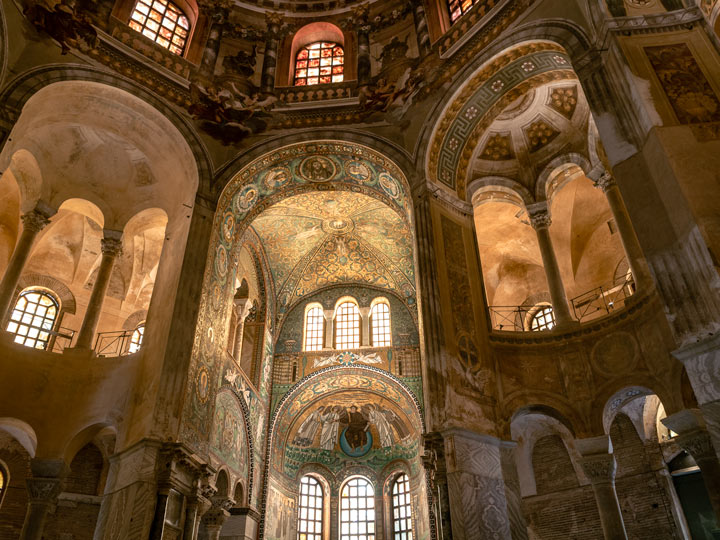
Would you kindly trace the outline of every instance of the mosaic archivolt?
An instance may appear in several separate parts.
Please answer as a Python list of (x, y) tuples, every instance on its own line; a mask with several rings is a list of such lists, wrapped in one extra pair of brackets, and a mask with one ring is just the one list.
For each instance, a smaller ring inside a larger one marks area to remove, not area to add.
[(428, 156), (428, 172), (431, 179), (457, 191), (460, 197), (464, 198), (469, 164), (476, 146), (482, 134), (494, 118), (511, 103), (536, 86), (555, 80), (572, 79), (576, 78), (569, 59), (563, 48), (553, 43), (538, 42), (519, 46), (494, 59), (467, 82), (442, 114), (433, 135)]

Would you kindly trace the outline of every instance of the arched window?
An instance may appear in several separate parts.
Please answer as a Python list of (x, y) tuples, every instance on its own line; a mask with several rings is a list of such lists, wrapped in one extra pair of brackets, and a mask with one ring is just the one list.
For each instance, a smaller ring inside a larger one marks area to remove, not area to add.
[(38, 349), (46, 349), (59, 312), (59, 301), (48, 292), (38, 289), (31, 289), (21, 293), (10, 316), (10, 320), (7, 327), (7, 331), (15, 335), (14, 342)]
[(393, 484), (392, 491), (393, 540), (413, 540), (412, 523), (409, 480), (407, 475), (403, 473), (397, 478)]
[(335, 340), (335, 349), (345, 349), (358, 348), (360, 345), (360, 313), (358, 307), (354, 302), (347, 301), (340, 304), (336, 309), (334, 322)]
[(4, 467), (0, 463), (0, 504), (1, 506), (4, 496), (5, 492), (7, 488), (8, 482), (8, 475)]
[(448, 0), (448, 5), (450, 16), (450, 20), (451, 24), (458, 20), (461, 16), (468, 12), (472, 7), (478, 0)]
[(375, 540), (375, 502), (373, 485), (364, 477), (354, 477), (347, 481), (341, 490), (340, 513), (341, 540)]
[(129, 347), (128, 352), (131, 354), (137, 352), (141, 347), (144, 335), (145, 322), (138, 325), (132, 333)]
[(135, 6), (129, 23), (130, 27), (146, 36), (165, 48), (178, 55), (183, 56), (190, 29), (189, 20), (178, 6), (167, 0), (138, 0)]
[(391, 346), (390, 308), (387, 302), (383, 300), (378, 302), (372, 307), (370, 315), (372, 345), (375, 347), (387, 347)]
[(324, 339), (324, 313), (321, 306), (314, 306), (307, 310), (305, 318), (304, 346), (304, 350), (309, 351), (317, 351), (322, 350)]
[(295, 61), (294, 86), (304, 86), (342, 82), (344, 75), (344, 50), (340, 44), (333, 42), (322, 42), (318, 41), (304, 46), (298, 51)]
[(531, 321), (531, 331), (538, 331), (551, 330), (555, 325), (555, 321), (552, 306), (541, 306), (533, 315)]
[(309, 475), (306, 475), (301, 478), (300, 485), (300, 493), (298, 507), (298, 540), (322, 540), (323, 524), (323, 500), (324, 496), (322, 487), (317, 479)]

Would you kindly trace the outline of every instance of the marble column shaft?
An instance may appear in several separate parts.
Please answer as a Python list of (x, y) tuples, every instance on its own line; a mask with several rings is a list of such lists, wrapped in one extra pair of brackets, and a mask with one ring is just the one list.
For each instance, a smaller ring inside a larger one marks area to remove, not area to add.
[(423, 3), (423, 0), (414, 0), (413, 5), (413, 16), (420, 57), (423, 58), (429, 54), (431, 50), (431, 46), (426, 14)]
[(267, 26), (265, 47), (261, 75), (261, 80), (260, 91), (265, 94), (273, 92), (275, 84), (276, 71), (282, 15), (273, 13), (266, 13), (266, 20)]
[(369, 31), (370, 33), (370, 27), (366, 22), (362, 22), (357, 31), (358, 49), (358, 57), (357, 61), (358, 69), (358, 86), (364, 86), (370, 83), (371, 75), (370, 42)]
[(370, 310), (371, 311), (369, 307), (363, 307), (359, 308), (361, 319), (361, 346), (371, 346), (370, 314)]
[(595, 182), (595, 186), (602, 190), (605, 194), (620, 236), (621, 240), (637, 289), (641, 291), (649, 289), (652, 285), (652, 278), (629, 215), (618, 186), (614, 178), (609, 173), (605, 173)]
[(102, 308), (109, 284), (115, 260), (122, 250), (122, 244), (119, 233), (113, 231), (114, 234), (105, 238), (101, 241), (102, 256), (99, 268), (82, 324), (76, 344), (76, 348), (91, 349), (101, 314)]
[(26, 483), (28, 494), (28, 504), (24, 524), (20, 536), (20, 540), (42, 540), (44, 529), (46, 519), (49, 512), (54, 509), (57, 502), (57, 497), (61, 491), (62, 485), (62, 479), (55, 477), (32, 477), (26, 479)]
[(628, 539), (615, 487), (615, 477), (617, 466), (609, 435), (592, 438), (576, 440), (576, 445), (581, 455), (580, 463), (592, 486), (603, 530), (604, 538), (608, 540)]
[(333, 339), (333, 322), (334, 310), (323, 310), (324, 320), (325, 318), (324, 327), (325, 334), (324, 339), (324, 344), (325, 348), (334, 348)]
[(250, 300), (246, 298), (242, 299), (234, 299), (234, 306), (236, 318), (236, 327), (234, 336), (234, 340), (232, 352), (233, 358), (239, 362), (242, 349), (244, 330), (244, 324), (252, 306), (252, 304)]
[(23, 227), (22, 232), (11, 257), (0, 284), (0, 314), (4, 317), (10, 308), (10, 305), (14, 297), (16, 288), (25, 265), (29, 257), (33, 245), (38, 233), (49, 223), (49, 218), (48, 214), (36, 209), (23, 215), (22, 218)]
[(527, 208), (532, 227), (536, 231), (540, 253), (542, 258), (552, 304), (556, 325), (560, 327), (573, 323), (574, 319), (570, 313), (568, 302), (558, 263), (549, 230), (551, 220), (546, 203), (538, 203)]
[(206, 79), (210, 79), (213, 77), (215, 70), (227, 14), (224, 10), (216, 10), (214, 13), (210, 14), (211, 22), (208, 38), (203, 53), (199, 70), (200, 76)]

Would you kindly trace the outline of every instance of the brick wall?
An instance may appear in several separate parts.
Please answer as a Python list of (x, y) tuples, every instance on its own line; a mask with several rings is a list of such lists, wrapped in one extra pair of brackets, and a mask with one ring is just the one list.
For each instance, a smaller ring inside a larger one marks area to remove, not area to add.
[(25, 480), (30, 473), (30, 457), (22, 446), (10, 435), (0, 429), (0, 459), (7, 467), (10, 479), (0, 509), (0, 540), (17, 540), (20, 535), (25, 516), (27, 501), (27, 494)]
[(77, 453), (70, 466), (70, 471), (65, 480), (64, 491), (60, 496), (56, 511), (49, 516), (45, 526), (44, 540), (92, 540), (100, 507), (104, 464), (104, 459), (98, 448), (92, 444), (88, 444)]
[(641, 440), (630, 419), (624, 414), (619, 414), (612, 424), (610, 433), (618, 466), (616, 477), (616, 489), (629, 539), (672, 539), (681, 537), (675, 526), (671, 511), (671, 503), (664, 490), (665, 481), (658, 472), (663, 466), (657, 443), (649, 442), (646, 446)]
[(523, 504), (528, 526), (534, 537), (544, 540), (602, 540), (603, 536), (594, 496), (591, 486), (580, 486), (567, 451), (561, 438), (556, 435), (543, 437), (535, 443), (532, 460), (538, 495), (524, 498)]

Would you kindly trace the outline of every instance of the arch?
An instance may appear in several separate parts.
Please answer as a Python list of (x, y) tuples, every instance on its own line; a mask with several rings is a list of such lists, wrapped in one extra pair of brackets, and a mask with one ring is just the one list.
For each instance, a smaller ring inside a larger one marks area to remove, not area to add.
[(13, 182), (19, 191), (20, 197), (20, 212), (25, 213), (33, 209), (40, 199), (42, 191), (43, 177), (40, 167), (36, 158), (28, 149), (19, 148), (10, 156), (2, 177), (2, 182)]
[(102, 434), (103, 430), (110, 428), (116, 431), (116, 427), (110, 422), (97, 422), (87, 426), (71, 437), (64, 447), (64, 453), (63, 457), (66, 463), (70, 463), (79, 450), (94, 440), (97, 436)]
[[(538, 414), (552, 418), (556, 420), (561, 424), (575, 437), (583, 433), (583, 426), (576, 412), (570, 406), (570, 404), (565, 405), (560, 403), (545, 403), (536, 396), (532, 396), (536, 399), (529, 397), (523, 402), (514, 407), (509, 407), (513, 412), (509, 417), (511, 423), (517, 418), (530, 414)], [(508, 400), (510, 404), (516, 401), (522, 401), (519, 395)], [(548, 398), (557, 398), (553, 396), (548, 393)]]
[(537, 201), (542, 201), (549, 200), (554, 192), (562, 188), (562, 184), (557, 182), (557, 174), (562, 171), (563, 166), (570, 165), (577, 165), (586, 176), (590, 173), (592, 169), (589, 159), (579, 153), (574, 152), (558, 156), (548, 163), (540, 174), (536, 187), (535, 197)]
[(234, 508), (238, 508), (243, 507), (246, 503), (244, 494), (245, 494), (244, 483), (240, 480), (236, 482), (233, 492), (233, 500), (235, 501)]
[(653, 395), (656, 393), (646, 387), (640, 386), (630, 386), (617, 391), (607, 400), (603, 409), (602, 423), (606, 434), (610, 434), (610, 428), (615, 417), (625, 405), (638, 398)]
[[(502, 56), (509, 50), (528, 43), (551, 43), (559, 46), (567, 58), (569, 64), (562, 66), (571, 72), (570, 61), (579, 62), (582, 56), (591, 49), (591, 40), (585, 30), (578, 25), (566, 19), (547, 18), (521, 25), (505, 38), (494, 43), (462, 68), (443, 96), (438, 99), (435, 106), (430, 112), (428, 121), (416, 144), (418, 169), (424, 170), (431, 180), (446, 188), (457, 191), (457, 195), (462, 202), (466, 199), (464, 182), (457, 190), (453, 185), (450, 177), (440, 180), (430, 165), (436, 155), (440, 144), (433, 144), (439, 125), (449, 126), (449, 119), (442, 119), (448, 109), (461, 113), (461, 105), (454, 103), (453, 97), (467, 84), (481, 67)], [(479, 120), (481, 107), (474, 114), (474, 120), (477, 124)], [(501, 104), (494, 108), (498, 113), (504, 108)], [(487, 80), (491, 85), (496, 79), (488, 76)], [(575, 78), (573, 74), (568, 73), (568, 77)]]
[(345, 45), (345, 37), (341, 29), (334, 24), (324, 21), (318, 21), (305, 25), (294, 34), (290, 47), (288, 82), (292, 85), (297, 85), (297, 75), (296, 71), (298, 67), (298, 53), (309, 45), (321, 42), (337, 44), (340, 48), (344, 49)]
[(392, 316), (389, 299), (382, 297), (378, 297), (372, 300), (369, 314), (370, 320), (370, 341), (372, 346), (377, 347), (388, 347), (392, 345)]
[(217, 490), (216, 494), (221, 497), (225, 497), (229, 496), (229, 485), (230, 487), (229, 475), (226, 469), (223, 467), (219, 469), (216, 475), (215, 482), (215, 486)]
[(312, 351), (321, 350), (325, 344), (326, 323), (325, 319), (323, 306), (318, 302), (310, 302), (305, 306), (303, 318), (303, 351)]
[(78, 198), (70, 198), (63, 201), (58, 208), (58, 214), (64, 210), (77, 213), (86, 217), (102, 228), (104, 228), (105, 220), (105, 213), (95, 204), (87, 200)]
[(31, 97), (44, 88), (58, 82), (69, 81), (80, 81), (96, 83), (106, 87), (122, 90), (146, 103), (157, 111), (175, 127), (185, 141), (194, 159), (198, 192), (207, 196), (212, 195), (212, 162), (205, 144), (196, 132), (189, 120), (179, 113), (165, 101), (138, 84), (104, 70), (90, 66), (71, 64), (55, 64), (34, 68), (19, 75), (9, 82), (0, 96), (0, 101), (6, 104), (6, 109), (10, 116), (9, 120), (12, 124), (16, 123), (25, 105)]
[(35, 457), (38, 443), (36, 434), (32, 427), (27, 423), (19, 419), (8, 417), (2, 417), (0, 420), (0, 429), (5, 431), (15, 438), (18, 442), (27, 452), (31, 458)]
[(61, 315), (65, 313), (76, 314), (76, 300), (71, 290), (62, 282), (50, 276), (33, 273), (25, 273), (20, 277), (16, 291), (16, 297), (23, 291), (37, 286), (52, 291), (60, 302), (60, 314), (57, 319), (61, 320)]
[(485, 177), (473, 180), (468, 186), (468, 197), (474, 209), (485, 202), (506, 202), (517, 206), (523, 208), (536, 202), (531, 192), (524, 186), (515, 180), (503, 177), (494, 176), (490, 177)]
[[(368, 477), (358, 474), (353, 474), (344, 480), (340, 486), (339, 493), (339, 534), (340, 540), (350, 540), (350, 523), (354, 524), (359, 534), (371, 534), (370, 538), (375, 538), (375, 515), (376, 509), (375, 492), (377, 488)], [(351, 508), (357, 508), (365, 514), (365, 519), (357, 518), (351, 518)]]
[(321, 540), (326, 537), (328, 506), (329, 492), (318, 477), (314, 474), (310, 473), (302, 476), (299, 481), (297, 511), (297, 524), (298, 538), (310, 540)]

